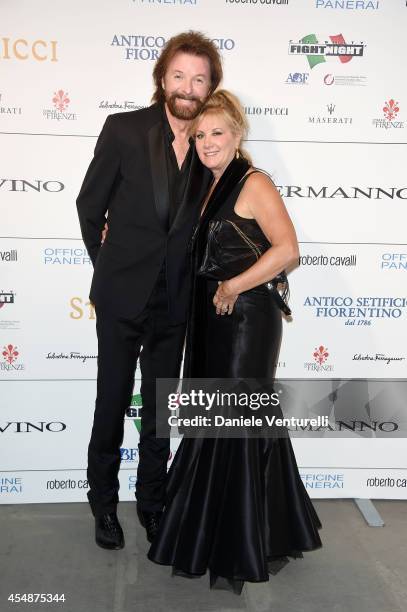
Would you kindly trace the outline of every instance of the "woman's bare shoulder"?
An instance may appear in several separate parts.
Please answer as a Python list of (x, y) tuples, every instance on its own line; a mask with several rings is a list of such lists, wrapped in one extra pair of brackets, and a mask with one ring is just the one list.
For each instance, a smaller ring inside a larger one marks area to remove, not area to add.
[(270, 195), (278, 191), (270, 175), (264, 171), (255, 169), (251, 169), (248, 173), (248, 177), (246, 179), (245, 188), (244, 186), (245, 195), (249, 195), (253, 194), (260, 195), (258, 194)]

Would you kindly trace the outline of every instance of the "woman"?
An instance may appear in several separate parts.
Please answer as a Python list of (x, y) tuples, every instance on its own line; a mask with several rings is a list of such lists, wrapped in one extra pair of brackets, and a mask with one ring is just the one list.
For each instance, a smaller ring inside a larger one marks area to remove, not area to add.
[[(197, 152), (203, 164), (212, 171), (213, 181), (202, 208), (201, 219), (194, 237), (192, 254), (195, 274), (184, 367), (184, 378), (241, 378), (272, 379), (278, 357), (282, 325), (281, 308), (285, 307), (280, 296), (268, 283), (298, 258), (298, 246), (294, 229), (278, 191), (266, 174), (253, 168), (240, 144), (248, 131), (243, 110), (236, 98), (226, 91), (217, 91), (208, 101), (193, 126)], [(289, 437), (268, 438), (183, 438), (168, 474), (167, 502), (157, 535), (148, 554), (149, 560), (173, 566), (174, 573), (192, 577), (203, 575), (209, 568), (211, 587), (228, 588), (239, 594), (245, 581), (267, 581), (270, 573), (276, 573), (292, 557), (302, 556), (302, 552), (322, 546), (317, 530), (322, 527), (301, 481)], [(247, 257), (237, 270), (232, 248), (239, 244), (247, 250), (254, 246), (251, 266), (247, 267)]]

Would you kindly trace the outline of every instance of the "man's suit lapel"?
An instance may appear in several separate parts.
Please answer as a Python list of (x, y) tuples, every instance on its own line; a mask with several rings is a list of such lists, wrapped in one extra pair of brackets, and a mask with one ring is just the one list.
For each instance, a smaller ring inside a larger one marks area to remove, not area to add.
[(185, 219), (190, 216), (192, 212), (197, 218), (199, 213), (199, 206), (203, 198), (207, 191), (211, 178), (212, 174), (203, 167), (196, 152), (194, 145), (193, 145), (192, 157), (184, 191), (183, 197), (173, 222), (171, 226), (170, 233), (180, 227)]
[(155, 125), (150, 128), (148, 135), (148, 139), (150, 162), (153, 183), (154, 197), (157, 214), (164, 229), (168, 230), (169, 204), (169, 194), (168, 183), (167, 166), (165, 153), (164, 132), (162, 122), (158, 121)]

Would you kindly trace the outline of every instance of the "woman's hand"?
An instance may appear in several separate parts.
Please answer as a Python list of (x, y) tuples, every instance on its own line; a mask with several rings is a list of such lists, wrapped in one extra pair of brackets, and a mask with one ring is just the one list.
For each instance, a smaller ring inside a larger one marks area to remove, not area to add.
[(108, 223), (106, 222), (103, 230), (102, 231), (101, 240), (101, 244), (102, 246), (106, 238), (108, 231)]
[(234, 305), (238, 297), (238, 294), (234, 292), (233, 287), (231, 281), (224, 281), (218, 283), (219, 285), (213, 299), (213, 302), (216, 308), (216, 313), (221, 315), (228, 314), (230, 315), (232, 313)]

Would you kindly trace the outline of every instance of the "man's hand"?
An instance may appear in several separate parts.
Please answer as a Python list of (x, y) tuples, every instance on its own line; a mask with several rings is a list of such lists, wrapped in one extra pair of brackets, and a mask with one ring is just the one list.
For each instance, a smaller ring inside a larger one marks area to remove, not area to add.
[(216, 308), (216, 313), (221, 315), (228, 314), (230, 315), (232, 313), (234, 305), (238, 297), (238, 294), (234, 293), (231, 281), (224, 281), (219, 283), (219, 285), (213, 299), (213, 302)]
[(108, 223), (106, 222), (103, 230), (102, 231), (101, 240), (101, 244), (102, 246), (106, 238), (108, 231)]

